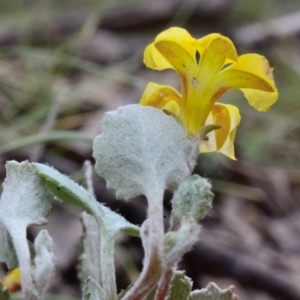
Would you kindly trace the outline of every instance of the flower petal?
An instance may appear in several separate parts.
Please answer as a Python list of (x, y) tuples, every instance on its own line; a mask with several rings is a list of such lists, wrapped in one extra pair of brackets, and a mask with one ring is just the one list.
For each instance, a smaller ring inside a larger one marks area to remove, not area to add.
[(241, 89), (244, 94), (245, 98), (247, 99), (249, 104), (257, 110), (263, 112), (264, 112), (268, 111), (271, 106), (276, 102), (278, 98), (278, 94), (277, 90), (273, 92), (268, 92), (251, 89)]
[(202, 140), (200, 147), (200, 151), (201, 153), (218, 151), (226, 155), (232, 159), (235, 159), (234, 148), (233, 144), (236, 132), (237, 127), (239, 124), (241, 119), (238, 108), (232, 105), (217, 103), (213, 106), (205, 125), (220, 125), (222, 128), (210, 132), (207, 136), (208, 140)]
[(262, 56), (254, 54), (247, 54), (249, 55), (244, 55), (240, 57), (240, 64), (242, 64), (254, 73), (268, 80), (269, 84), (272, 86), (273, 90), (272, 92), (262, 90), (250, 89), (241, 89), (249, 103), (252, 106), (259, 111), (265, 112), (277, 101), (278, 97), (278, 92), (275, 85), (273, 77), (273, 69), (269, 65), (268, 61)]
[[(196, 49), (194, 45), (195, 39), (184, 29), (176, 27), (173, 27), (164, 31), (158, 35), (153, 43), (148, 46), (145, 50), (144, 55), (144, 62), (147, 67), (157, 70), (161, 70), (171, 68), (176, 69), (172, 61), (173, 59), (168, 56), (173, 54), (169, 53), (169, 51), (174, 52), (172, 46), (170, 50), (168, 49), (170, 45), (175, 45), (176, 51), (183, 52), (184, 56), (182, 61), (185, 61), (185, 56), (187, 56), (189, 60), (190, 58), (195, 59), (195, 55)], [(177, 56), (183, 53), (178, 53)], [(182, 50), (178, 50), (179, 47)], [(158, 47), (157, 45), (161, 45)]]
[[(270, 105), (276, 102), (278, 94), (273, 78), (272, 71), (267, 60), (262, 56), (255, 54), (248, 54), (239, 56), (238, 63), (234, 63), (220, 72), (211, 87), (209, 94), (206, 94), (206, 99), (213, 103), (225, 92), (228, 90), (237, 88), (243, 91), (249, 103), (258, 110), (264, 111), (268, 109)], [(250, 90), (257, 90), (257, 93)]]
[[(184, 112), (185, 118), (184, 118), (184, 123), (187, 127), (189, 133), (195, 135), (204, 124), (207, 117), (215, 100), (211, 101), (211, 92), (213, 89), (215, 81), (219, 73), (226, 62), (238, 61), (236, 50), (231, 40), (219, 34), (211, 34), (201, 39), (197, 40), (195, 44), (200, 54), (200, 62), (198, 67), (194, 73), (186, 77), (186, 81), (182, 83), (182, 94), (186, 101), (186, 108)], [(189, 84), (190, 81), (193, 84)]]
[[(170, 66), (175, 69), (181, 78), (182, 79), (190, 74), (193, 76), (196, 72), (196, 66), (195, 55), (192, 56), (187, 50), (186, 48), (177, 43), (173, 41), (163, 41), (155, 43), (155, 46), (160, 53), (164, 56), (165, 60), (169, 62)], [(194, 52), (196, 54), (196, 48)]]
[(220, 34), (214, 33), (206, 36), (196, 41), (196, 46), (201, 55), (206, 49), (208, 49), (216, 55), (220, 55), (229, 60), (225, 62), (233, 61), (231, 62), (237, 62), (238, 58), (236, 50), (234, 45), (230, 39)]
[(150, 82), (146, 87), (139, 104), (146, 106), (152, 106), (161, 109), (166, 110), (175, 115), (178, 116), (179, 114), (181, 103), (181, 95), (173, 88), (169, 86), (165, 86), (156, 84), (157, 83)]
[(21, 289), (21, 273), (19, 268), (17, 268), (12, 270), (2, 279), (4, 280), (1, 280), (4, 286), (11, 292), (15, 292)]

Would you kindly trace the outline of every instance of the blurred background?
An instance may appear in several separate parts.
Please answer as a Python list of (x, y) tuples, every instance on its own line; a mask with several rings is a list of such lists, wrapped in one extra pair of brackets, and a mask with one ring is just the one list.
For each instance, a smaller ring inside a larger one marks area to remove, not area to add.
[[(222, 288), (234, 285), (241, 300), (300, 300), (300, 149), (299, 145), (300, 129), (300, 2), (296, 0), (206, 0), (151, 0), (85, 0), (48, 0), (6, 1), (0, 0), (0, 169), (1, 182), (5, 177), (5, 160), (28, 160), (48, 163), (79, 182), (83, 180), (83, 164), (86, 159), (93, 161), (91, 143), (94, 137), (100, 133), (101, 121), (105, 112), (126, 104), (137, 103), (148, 81), (179, 87), (179, 81), (174, 71), (155, 72), (143, 66), (143, 51), (159, 32), (172, 26), (184, 27), (196, 38), (216, 31), (234, 40), (239, 54), (255, 52), (266, 56), (274, 70), (274, 75), (280, 96), (278, 102), (266, 113), (259, 113), (250, 107), (240, 91), (229, 91), (220, 101), (237, 105), (242, 116), (235, 143), (237, 161), (233, 161), (220, 154), (201, 154), (195, 172), (211, 180), (215, 195), (214, 208), (202, 223), (202, 231), (197, 245), (185, 256), (180, 265), (194, 281), (194, 288), (201, 288), (213, 280)], [(81, 232), (78, 209), (57, 203), (46, 226), (54, 240), (57, 257), (57, 273), (48, 292), (80, 299), (80, 287), (76, 272)], [(142, 264), (143, 252), (139, 241), (122, 235), (118, 237), (116, 255), (118, 286), (120, 290), (136, 279)], [(106, 189), (104, 181), (95, 174), (94, 181), (98, 200), (124, 215), (131, 223), (142, 224), (146, 214), (145, 200), (141, 197), (129, 203), (115, 199), (114, 192)], [(170, 211), (170, 194), (166, 192), (165, 203), (166, 222)], [(27, 234), (32, 240), (40, 228), (33, 227)]]

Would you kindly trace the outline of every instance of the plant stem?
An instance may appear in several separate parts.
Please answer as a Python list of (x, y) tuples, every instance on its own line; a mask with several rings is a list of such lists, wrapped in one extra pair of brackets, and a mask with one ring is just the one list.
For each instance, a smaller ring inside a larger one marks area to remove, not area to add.
[(155, 300), (164, 300), (166, 297), (170, 287), (170, 283), (173, 275), (173, 269), (171, 268), (166, 271), (162, 280), (160, 284), (156, 293)]
[(163, 215), (163, 193), (164, 189), (160, 188), (156, 188), (152, 188), (146, 195), (148, 200), (148, 218), (146, 221), (148, 226), (146, 229), (144, 245), (145, 249), (145, 256), (144, 267), (140, 276), (137, 281), (124, 297), (123, 300), (141, 300), (150, 293), (153, 288), (159, 281), (164, 270), (163, 261), (163, 246), (164, 238)]
[[(13, 242), (14, 246), (18, 259), (19, 263), (19, 267), (21, 271), (22, 285), (22, 293), (25, 300), (37, 300), (38, 298), (35, 287), (32, 280), (32, 274), (30, 262), (30, 253), (29, 248), (24, 245), (28, 244), (26, 237), (26, 233), (21, 231), (23, 231), (22, 227), (17, 229), (16, 228), (14, 236), (12, 233)], [(16, 235), (16, 231), (20, 231), (18, 235)]]
[[(116, 280), (115, 276), (114, 257), (113, 255), (114, 251), (114, 237), (109, 238), (108, 240), (107, 235), (110, 233), (104, 232), (104, 226), (101, 226), (100, 229), (100, 254), (101, 252), (100, 259), (100, 264), (102, 268), (101, 272), (102, 282), (102, 286), (104, 293), (104, 299), (111, 300), (116, 300), (117, 298)], [(102, 237), (106, 237), (106, 238), (101, 238)]]

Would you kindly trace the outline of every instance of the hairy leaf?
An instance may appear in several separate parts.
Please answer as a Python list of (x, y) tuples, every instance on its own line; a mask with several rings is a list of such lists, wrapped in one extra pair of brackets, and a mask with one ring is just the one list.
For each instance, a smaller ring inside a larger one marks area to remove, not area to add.
[(83, 296), (82, 300), (106, 300), (104, 296), (103, 291), (99, 284), (94, 280), (92, 278), (88, 278), (85, 283), (83, 289)]
[(188, 299), (189, 300), (238, 300), (238, 295), (234, 294), (235, 290), (233, 286), (223, 290), (218, 287), (215, 283), (211, 282), (212, 283), (209, 283), (207, 287), (200, 290), (193, 291), (190, 295)]
[(118, 233), (120, 230), (124, 230), (128, 235), (139, 236), (139, 228), (125, 220), (124, 218), (98, 202), (89, 192), (66, 176), (62, 174), (53, 168), (43, 164), (37, 163), (32, 164), (39, 174), (44, 180), (46, 185), (53, 193), (57, 197), (63, 201), (69, 203), (74, 204), (80, 207), (90, 214), (94, 215), (99, 224), (104, 226), (107, 230), (114, 234)]
[(181, 221), (181, 225), (178, 231), (169, 231), (165, 236), (164, 245), (165, 259), (165, 263), (168, 268), (177, 263), (182, 257), (185, 253), (189, 251), (192, 246), (197, 242), (200, 231), (200, 227), (197, 223), (194, 218), (188, 215), (183, 217)]
[[(102, 205), (94, 198), (92, 194), (67, 177), (51, 167), (37, 163), (33, 163), (39, 175), (44, 179), (46, 185), (53, 193), (56, 196), (65, 202), (77, 205), (82, 208), (88, 213), (93, 215), (97, 221), (99, 230), (101, 243), (98, 252), (100, 254), (101, 276), (101, 281), (105, 300), (106, 299), (114, 299), (117, 297), (115, 277), (114, 258), (114, 243), (116, 236), (121, 229), (128, 234), (135, 236), (139, 236), (139, 227), (130, 223), (121, 216)], [(86, 277), (87, 273), (83, 276)], [(86, 269), (87, 266), (83, 267)]]
[(192, 283), (191, 279), (187, 277), (183, 271), (175, 271), (171, 280), (170, 287), (166, 300), (187, 300), (191, 290), (192, 284)]
[(80, 257), (79, 266), (79, 275), (82, 285), (88, 277), (92, 278), (98, 283), (102, 283), (101, 274), (100, 269), (101, 271), (101, 266), (100, 255), (101, 257), (100, 248), (100, 233), (98, 225), (94, 216), (88, 214), (84, 212), (81, 215), (81, 219), (84, 230), (81, 245), (82, 243), (82, 252)]
[(195, 164), (195, 159), (198, 153), (199, 140), (191, 137), (188, 137), (183, 126), (177, 122), (174, 118), (155, 108), (138, 105), (128, 105), (117, 110), (106, 114), (103, 121), (102, 134), (95, 138), (93, 146), (93, 155), (96, 160), (96, 172), (107, 181), (107, 186), (116, 190), (116, 194), (118, 198), (123, 198), (127, 200), (142, 194), (148, 196), (157, 186), (161, 189), (176, 189), (180, 182), (189, 175)]
[(36, 255), (34, 259), (35, 268), (33, 272), (33, 276), (36, 288), (40, 296), (43, 296), (45, 289), (51, 278), (54, 275), (55, 269), (54, 259), (53, 244), (52, 238), (51, 238), (46, 230), (39, 231), (39, 233), (34, 242), (34, 244)]
[(212, 204), (213, 194), (211, 191), (211, 186), (210, 182), (206, 179), (199, 176), (195, 174), (190, 177), (181, 183), (172, 200), (172, 218), (176, 218), (179, 222), (184, 216), (189, 215), (193, 217), (197, 221), (205, 216), (208, 210), (212, 208)]
[[(11, 161), (6, 164), (7, 175), (3, 187), (3, 192), (1, 196), (0, 207), (1, 237), (3, 242), (3, 237), (7, 238), (4, 243), (0, 243), (0, 253), (7, 253), (7, 249), (12, 248), (11, 243), (11, 239), (17, 256), (22, 277), (22, 291), (25, 299), (37, 299), (38, 293), (32, 279), (30, 256), (30, 252), (26, 235), (26, 230), (29, 225), (41, 225), (47, 222), (46, 217), (52, 208), (46, 198), (47, 192), (42, 180), (38, 175), (36, 171), (28, 161), (20, 162)], [(11, 264), (13, 263), (11, 256), (6, 257), (1, 257), (6, 263)]]

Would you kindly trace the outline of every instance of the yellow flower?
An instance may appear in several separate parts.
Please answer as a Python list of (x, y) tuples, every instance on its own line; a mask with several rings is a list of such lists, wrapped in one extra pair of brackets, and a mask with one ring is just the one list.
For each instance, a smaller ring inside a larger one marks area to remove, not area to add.
[(188, 134), (197, 136), (202, 128), (207, 125), (220, 125), (221, 128), (209, 133), (206, 139), (201, 142), (200, 152), (219, 151), (235, 160), (233, 144), (237, 127), (240, 121), (239, 111), (235, 106), (216, 103), (217, 99), (228, 90), (237, 88), (241, 90), (251, 106), (260, 111), (266, 111), (277, 101), (278, 93), (272, 75), (272, 69), (265, 57), (255, 54), (237, 55), (236, 50), (230, 39), (219, 34), (211, 34), (199, 39), (194, 39), (185, 29), (173, 27), (159, 34), (153, 43), (146, 48), (144, 55), (144, 62), (147, 67), (157, 70), (173, 69), (179, 74), (181, 85), (181, 94), (170, 86), (163, 86), (150, 82), (147, 86), (140, 102), (141, 105), (148, 105), (171, 112), (178, 117), (186, 128)]
[(4, 286), (11, 292), (15, 292), (21, 289), (21, 273), (19, 268), (16, 268), (11, 271), (2, 279), (0, 279), (0, 283), (1, 281), (3, 285)]

